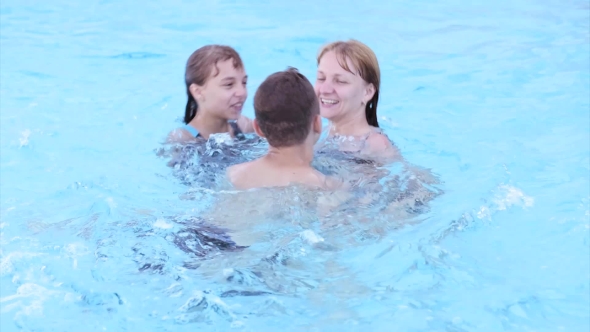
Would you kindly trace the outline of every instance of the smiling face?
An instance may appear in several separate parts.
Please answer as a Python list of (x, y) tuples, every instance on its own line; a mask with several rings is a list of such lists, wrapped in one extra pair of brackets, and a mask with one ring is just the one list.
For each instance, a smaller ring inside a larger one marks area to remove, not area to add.
[(372, 84), (365, 82), (362, 77), (358, 74), (358, 70), (349, 59), (345, 59), (350, 72), (341, 66), (334, 51), (329, 51), (322, 56), (319, 62), (316, 82), (315, 85), (315, 91), (320, 103), (320, 112), (321, 116), (328, 119), (333, 122), (337, 122), (349, 117), (357, 117), (360, 113), (364, 118), (365, 107), (366, 103), (373, 97), (375, 90)]
[(191, 93), (198, 103), (199, 107), (199, 112), (204, 111), (214, 116), (228, 120), (236, 120), (240, 117), (243, 105), (247, 97), (247, 76), (243, 68), (235, 68), (233, 59), (229, 59), (224, 61), (219, 61), (212, 70), (211, 74), (204, 85), (200, 86), (194, 83), (190, 85), (190, 89)]

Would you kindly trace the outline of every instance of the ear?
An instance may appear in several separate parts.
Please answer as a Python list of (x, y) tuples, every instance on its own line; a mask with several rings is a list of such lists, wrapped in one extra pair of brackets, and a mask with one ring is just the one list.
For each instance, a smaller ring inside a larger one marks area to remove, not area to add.
[(315, 133), (321, 134), (322, 130), (322, 119), (320, 115), (315, 115), (315, 117), (312, 123), (313, 125), (313, 127), (312, 128)]
[(254, 130), (254, 131), (257, 135), (261, 137), (265, 137), (265, 136), (261, 129), (256, 119), (255, 119), (253, 120), (252, 121), (252, 126)]
[(364, 104), (367, 104), (373, 97), (376, 91), (375, 87), (372, 83), (368, 83), (365, 89), (365, 94), (363, 100)]
[(202, 93), (203, 91), (203, 87), (198, 85), (194, 83), (193, 83), (189, 86), (189, 90), (194, 99), (198, 101), (202, 101), (204, 98)]

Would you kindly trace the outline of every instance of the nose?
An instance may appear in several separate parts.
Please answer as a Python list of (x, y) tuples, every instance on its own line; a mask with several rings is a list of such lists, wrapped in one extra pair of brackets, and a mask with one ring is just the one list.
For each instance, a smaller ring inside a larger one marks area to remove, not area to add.
[(239, 85), (236, 91), (235, 95), (238, 97), (246, 97), (247, 95), (247, 89), (245, 85), (239, 84)]
[(320, 94), (329, 94), (333, 92), (334, 90), (333, 86), (328, 80), (321, 82), (317, 82), (317, 90), (319, 93)]

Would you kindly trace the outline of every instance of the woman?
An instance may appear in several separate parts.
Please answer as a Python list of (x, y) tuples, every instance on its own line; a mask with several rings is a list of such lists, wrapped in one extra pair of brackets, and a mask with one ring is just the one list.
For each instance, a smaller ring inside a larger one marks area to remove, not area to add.
[(320, 114), (331, 122), (328, 137), (328, 142), (335, 143), (340, 150), (356, 153), (373, 159), (400, 160), (401, 156), (399, 151), (379, 128), (377, 117), (377, 105), (379, 97), (380, 81), (380, 71), (377, 59), (372, 50), (364, 44), (355, 40), (332, 42), (321, 49), (317, 58), (318, 68), (315, 90), (320, 103)]
[[(377, 116), (377, 107), (380, 89), (380, 71), (378, 61), (373, 51), (367, 45), (355, 40), (332, 42), (321, 49), (317, 58), (318, 68), (315, 89), (320, 105), (320, 114), (330, 122), (327, 138), (319, 149), (319, 155), (328, 155), (332, 158), (324, 158), (315, 165), (323, 172), (329, 174), (339, 174), (362, 187), (367, 194), (363, 199), (376, 205), (376, 200), (382, 200), (393, 211), (404, 210), (417, 211), (427, 202), (440, 193), (429, 189), (430, 185), (438, 183), (438, 179), (428, 171), (415, 167), (404, 161), (399, 151), (379, 127)], [(404, 168), (402, 174), (391, 174), (389, 169), (366, 167), (376, 161), (380, 163), (401, 162)], [(345, 153), (329, 153), (334, 148)], [(390, 188), (384, 192), (380, 188), (384, 186)]]
[(242, 108), (247, 96), (247, 76), (245, 72), (243, 63), (238, 53), (232, 47), (220, 45), (207, 45), (196, 50), (188, 59), (185, 72), (185, 80), (188, 98), (184, 118), (185, 126), (174, 130), (168, 135), (167, 143), (178, 143), (193, 142), (201, 138), (207, 140), (210, 135), (220, 133), (229, 133), (232, 137), (241, 138), (243, 133), (253, 132), (251, 120), (241, 114)]

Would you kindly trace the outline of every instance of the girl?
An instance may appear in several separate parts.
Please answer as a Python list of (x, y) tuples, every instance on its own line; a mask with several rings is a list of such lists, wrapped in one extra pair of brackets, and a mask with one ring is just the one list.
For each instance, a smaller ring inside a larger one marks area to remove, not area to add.
[(167, 143), (178, 143), (193, 142), (201, 138), (207, 140), (211, 134), (222, 133), (228, 133), (233, 137), (239, 139), (243, 137), (243, 133), (253, 132), (251, 120), (241, 114), (242, 108), (247, 96), (247, 76), (245, 72), (243, 63), (238, 53), (232, 47), (220, 45), (207, 45), (196, 50), (190, 57), (187, 62), (185, 74), (185, 80), (188, 98), (184, 118), (185, 126), (175, 129), (168, 135)]

